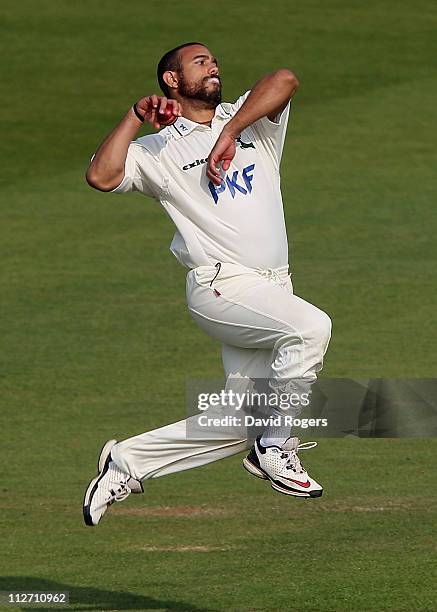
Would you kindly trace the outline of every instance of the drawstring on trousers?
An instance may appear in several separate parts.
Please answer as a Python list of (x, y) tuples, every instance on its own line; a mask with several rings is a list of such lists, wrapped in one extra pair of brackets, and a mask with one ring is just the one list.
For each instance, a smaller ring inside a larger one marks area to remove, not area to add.
[[(283, 266), (276, 269), (272, 268), (268, 268), (264, 269), (260, 268), (253, 268), (252, 271), (256, 272), (260, 276), (284, 288), (286, 287), (288, 282), (291, 277), (291, 274), (285, 274), (288, 270), (288, 266)], [(214, 293), (218, 298), (221, 294), (213, 285), (217, 278), (221, 270), (222, 266), (221, 262), (217, 262), (214, 267), (215, 267), (217, 271), (212, 279), (209, 283), (210, 288), (212, 289)]]
[(213, 290), (216, 296), (218, 297), (221, 295), (219, 291), (216, 289), (212, 287), (213, 283), (216, 279), (221, 269), (221, 264), (222, 263), (218, 262), (214, 265), (217, 269), (217, 271), (210, 283), (210, 287), (214, 289)]
[(270, 268), (264, 269), (258, 268), (256, 269), (260, 276), (283, 287), (287, 285), (288, 280), (291, 276), (291, 274), (285, 276), (281, 276), (280, 271), (277, 269)]

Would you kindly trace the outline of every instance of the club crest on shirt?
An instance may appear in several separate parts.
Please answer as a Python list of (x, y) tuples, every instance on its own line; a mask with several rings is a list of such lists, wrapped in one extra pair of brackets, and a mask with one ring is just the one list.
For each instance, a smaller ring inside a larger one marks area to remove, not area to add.
[(240, 147), (240, 148), (244, 149), (251, 148), (255, 149), (255, 146), (253, 142), (250, 142), (246, 143), (242, 141), (241, 134), (236, 140), (236, 141)]

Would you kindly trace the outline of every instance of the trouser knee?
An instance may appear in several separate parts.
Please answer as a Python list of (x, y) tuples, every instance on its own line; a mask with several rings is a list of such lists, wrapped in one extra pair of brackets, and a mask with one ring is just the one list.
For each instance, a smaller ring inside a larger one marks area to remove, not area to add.
[(319, 310), (311, 325), (311, 329), (304, 335), (304, 339), (319, 347), (323, 355), (325, 354), (331, 337), (332, 327), (332, 322), (330, 317), (323, 311)]
[(315, 377), (315, 373), (320, 369), (323, 362), (323, 358), (327, 350), (331, 335), (332, 323), (330, 317), (324, 312), (316, 308), (311, 314), (306, 326), (302, 329), (298, 335), (291, 333), (283, 338), (281, 343), (281, 347), (278, 352), (278, 356), (282, 366), (279, 370), (283, 372), (287, 370), (296, 372), (295, 366), (289, 369), (293, 364), (300, 363), (301, 377)]

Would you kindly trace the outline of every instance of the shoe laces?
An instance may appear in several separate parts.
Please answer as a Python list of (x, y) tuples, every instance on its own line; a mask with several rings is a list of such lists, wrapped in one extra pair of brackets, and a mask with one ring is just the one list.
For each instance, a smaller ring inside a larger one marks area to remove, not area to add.
[(115, 502), (120, 502), (127, 498), (130, 495), (131, 491), (130, 487), (125, 483), (117, 483), (117, 486), (111, 487), (109, 500), (111, 504)]
[(317, 442), (304, 442), (306, 443), (299, 444), (296, 449), (292, 450), (282, 451), (281, 458), (286, 459), (285, 469), (290, 469), (299, 474), (306, 473), (306, 471), (302, 464), (298, 455), (298, 451), (303, 450), (308, 450), (317, 446)]

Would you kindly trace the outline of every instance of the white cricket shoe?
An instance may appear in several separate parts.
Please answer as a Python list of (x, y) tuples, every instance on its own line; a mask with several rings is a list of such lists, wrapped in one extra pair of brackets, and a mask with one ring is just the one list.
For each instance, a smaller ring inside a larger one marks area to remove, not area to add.
[(323, 492), (322, 486), (309, 476), (300, 461), (297, 452), (315, 447), (318, 442), (307, 442), (300, 445), (297, 437), (289, 437), (282, 447), (274, 446), (262, 447), (259, 436), (249, 454), (243, 459), (243, 464), (247, 471), (260, 478), (269, 480), (273, 489), (285, 494), (304, 498), (320, 497)]
[(96, 526), (110, 505), (117, 501), (122, 501), (128, 497), (131, 493), (143, 493), (143, 488), (142, 483), (123, 471), (112, 460), (111, 451), (117, 440), (109, 440), (103, 447), (100, 454), (98, 462), (98, 475), (89, 484), (85, 494), (83, 506), (83, 513), (85, 524), (89, 526)]

